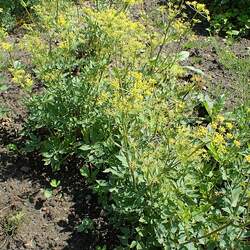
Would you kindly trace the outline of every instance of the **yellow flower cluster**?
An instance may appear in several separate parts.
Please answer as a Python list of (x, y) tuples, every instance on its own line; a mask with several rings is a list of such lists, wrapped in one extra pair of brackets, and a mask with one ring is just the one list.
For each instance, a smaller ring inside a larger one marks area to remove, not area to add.
[[(34, 9), (36, 13), (39, 17), (39, 25), (40, 25), (45, 29), (48, 35), (51, 31), (55, 32), (55, 28), (60, 29), (66, 29), (73, 22), (77, 22), (76, 18), (72, 18), (73, 16), (77, 16), (77, 11), (78, 11), (76, 6), (67, 1), (60, 1), (60, 3), (58, 7), (57, 5), (57, 1), (53, 1), (41, 0), (39, 4), (34, 6)], [(55, 13), (57, 13), (56, 15), (55, 17)]]
[(203, 126), (198, 126), (197, 129), (194, 134), (195, 136), (196, 137), (200, 139), (201, 138), (207, 137), (206, 136), (208, 132), (207, 128)]
[(30, 74), (25, 72), (25, 70), (24, 69), (20, 69), (10, 68), (9, 70), (11, 73), (13, 77), (12, 80), (15, 84), (19, 85), (24, 88), (30, 89), (32, 86), (33, 85), (33, 81)]
[(189, 127), (182, 125), (184, 126), (180, 126), (177, 130), (177, 134), (174, 143), (174, 147), (178, 156), (179, 160), (184, 164), (195, 163), (201, 162), (204, 159), (208, 157), (207, 150), (203, 147), (201, 147), (201, 144), (194, 144), (194, 138), (197, 138), (200, 134), (200, 136), (203, 135), (204, 137), (207, 132), (206, 128), (201, 126), (193, 131), (193, 129)]
[[(145, 98), (151, 96), (154, 90), (155, 83), (155, 79), (145, 79), (141, 72), (134, 71), (128, 73), (126, 81), (122, 82), (118, 79), (114, 79), (110, 82), (110, 86), (112, 90), (111, 105), (113, 109), (120, 113), (124, 113), (139, 112), (143, 107), (144, 102)], [(107, 99), (107, 95), (102, 94), (101, 99), (103, 100)]]
[(1, 45), (2, 49), (6, 51), (7, 52), (11, 52), (13, 49), (13, 45), (11, 43), (7, 42), (2, 42)]
[(191, 6), (198, 12), (206, 15), (207, 19), (210, 20), (210, 16), (209, 16), (210, 14), (208, 9), (207, 9), (205, 4), (198, 3), (197, 1), (188, 1), (185, 3)]
[(250, 155), (246, 155), (245, 158), (245, 159), (249, 164), (250, 162)]
[(213, 122), (206, 127), (204, 126), (199, 126), (195, 128), (192, 134), (194, 139), (196, 138), (202, 141), (207, 144), (208, 143), (209, 148), (216, 154), (217, 160), (222, 159), (228, 159), (234, 156), (238, 151), (241, 147), (241, 143), (238, 138), (236, 128), (235, 130), (235, 125), (228, 121), (226, 121), (225, 117), (219, 114), (213, 121)]
[(178, 19), (177, 19), (173, 22), (173, 26), (176, 31), (180, 34), (184, 33), (187, 29), (188, 27), (182, 20)]
[(142, 51), (145, 47), (145, 40), (149, 39), (149, 35), (147, 35), (145, 31), (145, 27), (139, 22), (133, 21), (129, 18), (125, 12), (119, 12), (114, 9), (106, 9), (98, 12), (90, 8), (84, 8), (85, 12), (88, 16), (92, 18), (93, 20), (102, 30), (109, 38), (114, 52), (119, 54), (128, 61), (131, 57), (133, 58), (138, 53)]
[(58, 20), (58, 24), (62, 27), (66, 27), (67, 26), (67, 22), (65, 18), (65, 16), (61, 15), (59, 15)]
[(217, 146), (222, 146), (226, 144), (226, 142), (222, 134), (221, 134), (217, 132), (213, 135), (212, 142)]

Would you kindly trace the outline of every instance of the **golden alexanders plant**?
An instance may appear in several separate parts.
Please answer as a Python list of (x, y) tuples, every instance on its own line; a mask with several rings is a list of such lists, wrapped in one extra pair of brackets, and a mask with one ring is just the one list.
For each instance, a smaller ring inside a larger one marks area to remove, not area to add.
[[(249, 180), (249, 109), (243, 107), (234, 114), (223, 114), (220, 102), (213, 102), (191, 82), (185, 82), (181, 79), (187, 69), (179, 63), (188, 57), (188, 53), (181, 51), (181, 41), (191, 33), (189, 25), (181, 14), (182, 10), (170, 5), (157, 11), (158, 20), (151, 19), (152, 15), (144, 11), (142, 1), (125, 1), (121, 3), (108, 1), (90, 1), (75, 5), (67, 1), (56, 1), (42, 0), (35, 10), (39, 21), (26, 26), (27, 33), (20, 44), (21, 48), (29, 52), (36, 76), (44, 85), (44, 93), (33, 96), (28, 105), (30, 115), (26, 127), (26, 134), (32, 139), (26, 144), (29, 150), (39, 150), (43, 156), (45, 164), (51, 166), (55, 172), (73, 156), (85, 161), (80, 172), (88, 179), (91, 186), (98, 195), (100, 202), (109, 214), (111, 224), (119, 229), (121, 244), (117, 249), (198, 249), (206, 247), (213, 249), (219, 248), (224, 249), (240, 247), (244, 245), (242, 239), (247, 231), (248, 220)], [(133, 5), (138, 3), (140, 14), (136, 20), (131, 12)], [(206, 111), (202, 117), (197, 110), (199, 105)], [(204, 11), (203, 6), (192, 4), (199, 12)], [(174, 44), (178, 49), (169, 52), (169, 47)], [(97, 178), (98, 173), (102, 173), (103, 179)], [(43, 129), (43, 135), (38, 133)]]

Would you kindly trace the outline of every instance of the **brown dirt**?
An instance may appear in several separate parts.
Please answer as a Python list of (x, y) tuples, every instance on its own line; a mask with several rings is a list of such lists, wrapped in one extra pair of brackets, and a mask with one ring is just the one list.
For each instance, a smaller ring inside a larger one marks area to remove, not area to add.
[[(241, 104), (242, 102), (241, 92), (242, 90), (239, 85), (238, 81), (239, 77), (236, 73), (231, 70), (227, 69), (220, 61), (219, 55), (213, 45), (209, 42), (208, 37), (200, 36), (198, 38), (198, 44), (200, 43), (199, 47), (186, 48), (190, 53), (190, 58), (183, 64), (193, 66), (196, 68), (200, 69), (205, 73), (205, 77), (206, 81), (205, 86), (206, 92), (215, 98), (223, 94), (225, 95), (226, 107), (232, 109), (237, 105)], [(239, 58), (244, 58), (249, 57), (248, 49), (250, 46), (250, 40), (246, 39), (241, 39), (230, 46), (230, 50)], [(225, 42), (222, 38), (217, 38), (217, 43), (220, 48), (226, 48), (227, 46)]]

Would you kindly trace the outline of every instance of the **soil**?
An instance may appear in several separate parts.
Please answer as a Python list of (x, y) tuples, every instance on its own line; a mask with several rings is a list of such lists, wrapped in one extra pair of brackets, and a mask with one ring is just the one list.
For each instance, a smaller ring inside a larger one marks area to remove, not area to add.
[[(24, 154), (18, 150), (11, 150), (11, 144), (22, 145), (23, 139), (20, 135), (27, 113), (23, 101), (27, 96), (19, 87), (15, 86), (11, 83), (9, 75), (5, 75), (8, 85), (8, 89), (0, 94), (0, 105), (4, 105), (9, 111), (4, 117), (0, 118), (0, 250), (32, 249), (39, 250), (45, 250), (49, 249), (58, 250), (65, 250), (69, 249), (80, 250), (96, 249), (97, 246), (107, 246), (107, 249), (114, 249), (114, 246), (117, 242), (117, 232), (109, 226), (108, 219), (105, 213), (98, 204), (97, 199), (85, 183), (78, 170), (80, 166), (76, 163), (72, 162), (60, 172), (61, 186), (53, 191), (53, 195), (49, 198), (45, 198), (44, 191), (50, 187), (50, 180), (57, 177), (57, 174), (50, 172), (50, 169), (45, 167), (39, 156), (35, 154)], [(211, 45), (203, 45), (196, 48), (187, 48), (190, 52), (190, 57), (185, 64), (194, 66), (204, 71), (209, 80), (205, 89), (215, 95), (219, 95), (215, 90), (217, 86), (230, 92), (235, 79), (231, 72), (227, 70), (224, 66), (220, 64), (216, 51)], [(94, 221), (95, 228), (93, 232), (85, 233), (78, 233), (77, 228), (83, 218), (90, 218)], [(11, 233), (6, 232), (6, 220), (18, 212), (22, 212), (23, 218)], [(250, 40), (243, 39), (233, 46), (233, 50), (238, 56), (243, 57), (247, 56), (247, 47), (250, 47)], [(199, 38), (202, 43), (206, 44), (206, 37), (200, 36)], [(220, 43), (224, 43), (221, 39)]]
[[(183, 64), (192, 66), (203, 71), (205, 75), (204, 80), (205, 80), (203, 88), (208, 94), (216, 98), (220, 95), (225, 95), (225, 104), (227, 109), (231, 110), (238, 105), (242, 104), (242, 100), (241, 89), (238, 81), (239, 77), (236, 72), (228, 69), (220, 62), (219, 56), (214, 46), (209, 42), (209, 38), (204, 36), (198, 36), (197, 47), (187, 48), (190, 53), (190, 58)], [(246, 58), (250, 56), (249, 50), (250, 46), (250, 40), (243, 38), (233, 44), (233, 46), (230, 46), (230, 50), (239, 58)], [(225, 40), (219, 37), (216, 38), (219, 47), (226, 49), (227, 45)]]

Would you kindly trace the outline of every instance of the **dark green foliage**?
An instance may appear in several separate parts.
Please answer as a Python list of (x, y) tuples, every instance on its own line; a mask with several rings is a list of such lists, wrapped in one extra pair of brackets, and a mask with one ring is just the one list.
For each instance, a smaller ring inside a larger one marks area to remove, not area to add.
[[(211, 22), (213, 29), (223, 35), (234, 36), (240, 35), (243, 36), (248, 36), (250, 33), (250, 1), (246, 0), (214, 0), (210, 2), (212, 3), (207, 3), (209, 9), (211, 13), (211, 17), (212, 21)], [(207, 2), (206, 0), (202, 2)]]
[(18, 21), (22, 19), (27, 20), (30, 18), (30, 13), (33, 5), (37, 3), (38, 3), (39, 0), (6, 0), (0, 0), (0, 9), (2, 9), (2, 12), (0, 16), (0, 25), (2, 25), (9, 30), (13, 29), (16, 25)]

